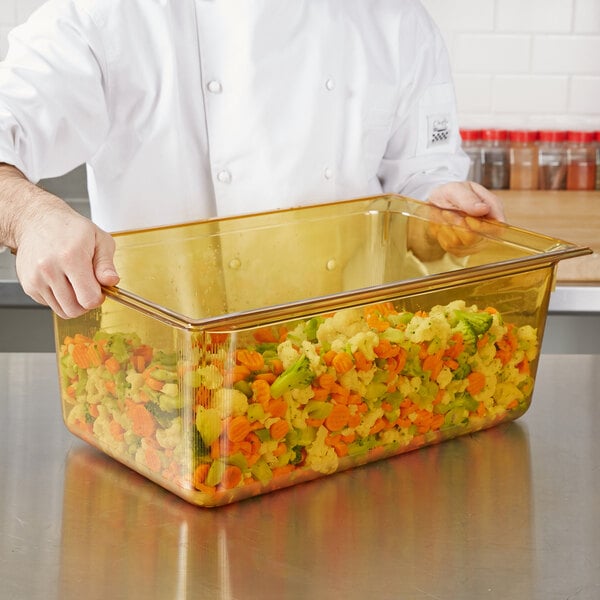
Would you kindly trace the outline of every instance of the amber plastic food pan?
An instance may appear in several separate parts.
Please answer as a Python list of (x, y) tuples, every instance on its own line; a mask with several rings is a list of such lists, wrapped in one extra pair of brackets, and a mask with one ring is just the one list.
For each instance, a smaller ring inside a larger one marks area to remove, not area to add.
[(54, 319), (64, 421), (69, 430), (109, 455), (190, 502), (205, 507), (222, 505), (483, 429), (520, 417), (530, 404), (551, 290), (558, 260), (590, 253), (590, 249), (499, 223), (469, 218), (396, 195), (391, 195), (116, 234), (116, 264), (122, 279), (118, 287), (107, 288), (103, 307), (74, 320)]

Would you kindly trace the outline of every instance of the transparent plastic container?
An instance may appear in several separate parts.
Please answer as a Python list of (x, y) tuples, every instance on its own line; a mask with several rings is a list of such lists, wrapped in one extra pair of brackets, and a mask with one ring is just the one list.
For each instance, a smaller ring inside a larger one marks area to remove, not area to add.
[(482, 184), (489, 189), (509, 189), (510, 183), (510, 159), (507, 130), (497, 129), (484, 129), (482, 132)]
[(538, 147), (537, 143), (538, 135), (538, 131), (522, 130), (512, 130), (510, 134), (510, 189), (515, 190), (534, 190), (538, 189), (539, 180), (538, 159)]
[(116, 265), (122, 278), (118, 287), (106, 288), (103, 306), (71, 321), (55, 317), (56, 346), (64, 420), (69, 431), (196, 506), (218, 506), (330, 474), (515, 419), (527, 411), (531, 398), (556, 262), (591, 250), (502, 224), (468, 217), (448, 222), (448, 211), (398, 196), (391, 195), (116, 234)]
[(596, 187), (596, 148), (594, 142), (595, 134), (590, 131), (569, 131), (567, 137), (567, 189), (575, 191), (594, 190)]
[(482, 153), (481, 130), (477, 129), (461, 129), (460, 133), (462, 140), (462, 148), (469, 158), (470, 160), (470, 165), (469, 172), (467, 176), (467, 180), (476, 182), (481, 184), (483, 179), (482, 172)]
[(567, 153), (565, 144), (567, 135), (565, 131), (547, 130), (539, 131), (539, 145), (538, 150), (539, 172), (539, 189), (544, 190), (565, 190), (567, 177)]

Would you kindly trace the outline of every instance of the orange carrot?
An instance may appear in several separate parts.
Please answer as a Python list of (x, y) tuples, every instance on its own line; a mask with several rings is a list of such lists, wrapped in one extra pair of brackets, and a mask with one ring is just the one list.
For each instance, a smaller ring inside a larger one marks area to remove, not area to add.
[(161, 391), (164, 385), (164, 382), (153, 378), (149, 376), (148, 376), (145, 381), (145, 382), (148, 386), (151, 389), (155, 391)]
[(400, 351), (400, 347), (396, 345), (392, 345), (390, 341), (386, 339), (382, 338), (379, 343), (374, 349), (376, 355), (381, 358), (389, 358), (397, 355)]
[(244, 380), (249, 377), (251, 372), (247, 365), (240, 364), (238, 365), (234, 365), (231, 371), (231, 379), (232, 383), (236, 383), (236, 382)]
[(149, 437), (153, 435), (156, 429), (156, 423), (153, 417), (143, 405), (134, 403), (129, 401), (125, 412), (127, 416), (132, 422), (132, 430), (138, 437)]
[(288, 422), (282, 419), (273, 423), (269, 429), (270, 435), (273, 440), (280, 440), (286, 436), (290, 429)]
[(455, 359), (464, 351), (464, 338), (461, 333), (457, 332), (452, 335), (449, 346), (445, 351), (445, 356), (450, 358)]
[(253, 391), (253, 402), (264, 404), (268, 403), (271, 397), (270, 390), (270, 386), (268, 382), (262, 379), (258, 379), (252, 382), (251, 387)]
[(313, 400), (324, 401), (328, 399), (329, 395), (329, 391), (327, 388), (317, 387), (312, 387), (313, 392), (314, 396), (313, 395)]
[(143, 356), (133, 356), (132, 359), (133, 366), (135, 370), (139, 373), (143, 372), (147, 364)]
[(270, 360), (270, 366), (272, 371), (275, 375), (279, 375), (280, 374), (284, 371), (283, 362), (278, 358), (274, 358)]
[(277, 377), (274, 373), (270, 372), (265, 372), (267, 373), (260, 373), (256, 374), (255, 379), (256, 380), (263, 380), (270, 384), (274, 382)]
[(518, 367), (519, 373), (524, 374), (530, 374), (530, 365), (529, 361), (526, 356), (524, 356), (522, 362), (517, 365)]
[(262, 343), (275, 343), (279, 341), (277, 337), (270, 328), (264, 327), (265, 328), (260, 328), (255, 331), (253, 335), (256, 341)]
[(245, 349), (241, 349), (236, 351), (236, 358), (237, 362), (247, 367), (252, 371), (260, 371), (264, 366), (264, 359), (262, 355), (258, 352), (253, 350)]
[(227, 465), (224, 470), (221, 480), (221, 485), (226, 489), (231, 489), (237, 486), (241, 482), (242, 478), (242, 471), (238, 466), (234, 465)]
[(323, 359), (325, 363), (327, 366), (331, 366), (334, 358), (336, 357), (337, 353), (333, 350), (329, 350), (323, 355)]
[(422, 365), (423, 371), (429, 371), (431, 379), (436, 379), (440, 373), (443, 366), (442, 356), (443, 354), (443, 350), (437, 352), (433, 354), (427, 354), (423, 361)]
[(242, 414), (231, 419), (226, 427), (228, 439), (233, 442), (240, 442), (252, 431), (251, 425), (247, 417)]
[(90, 367), (90, 360), (88, 354), (87, 345), (83, 344), (75, 344), (71, 352), (72, 357), (75, 363), (79, 368), (86, 369)]
[(350, 412), (348, 408), (345, 404), (335, 404), (330, 413), (325, 420), (325, 426), (330, 431), (338, 431), (347, 426), (350, 415)]
[(160, 456), (158, 452), (155, 448), (151, 447), (147, 447), (144, 453), (146, 465), (154, 472), (159, 472), (162, 467)]
[(282, 418), (286, 415), (288, 407), (287, 402), (281, 398), (269, 400), (265, 408), (265, 411), (274, 417), (278, 417)]
[(326, 372), (325, 372), (318, 377), (318, 384), (323, 388), (330, 388), (336, 381), (336, 380), (335, 376), (330, 373)]
[(361, 414), (362, 413), (358, 412), (354, 414), (350, 414), (350, 415), (348, 419), (348, 426), (353, 428), (357, 427), (361, 424), (362, 418)]
[(114, 439), (118, 441), (123, 441), (124, 437), (124, 430), (120, 424), (116, 421), (112, 419), (109, 426), (109, 430)]
[(114, 374), (118, 373), (121, 369), (121, 366), (118, 360), (117, 360), (113, 355), (105, 360), (104, 364), (108, 371)]
[(466, 389), (468, 393), (472, 395), (476, 395), (484, 389), (486, 382), (486, 378), (484, 374), (476, 371), (473, 371), (467, 376), (468, 384)]
[(368, 360), (362, 351), (357, 351), (353, 354), (356, 367), (357, 370), (362, 371), (369, 371), (372, 367), (372, 362)]

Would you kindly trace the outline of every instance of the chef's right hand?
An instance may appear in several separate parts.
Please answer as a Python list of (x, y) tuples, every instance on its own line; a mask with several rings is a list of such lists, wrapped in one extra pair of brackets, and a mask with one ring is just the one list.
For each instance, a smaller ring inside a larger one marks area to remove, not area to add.
[(62, 205), (53, 202), (53, 206), (43, 213), (40, 208), (27, 223), (21, 225), (16, 252), (16, 264), (17, 274), (25, 292), (38, 303), (47, 305), (61, 318), (71, 318), (79, 316), (101, 304), (104, 298), (101, 285), (108, 286), (116, 285), (120, 281), (113, 262), (115, 246), (113, 238), (90, 221), (69, 207), (66, 203)]

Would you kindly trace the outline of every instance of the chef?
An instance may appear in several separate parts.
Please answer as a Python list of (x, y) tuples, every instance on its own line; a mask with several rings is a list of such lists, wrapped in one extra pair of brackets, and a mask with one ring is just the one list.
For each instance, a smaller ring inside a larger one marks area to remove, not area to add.
[[(499, 198), (477, 184), (464, 181), (469, 163), (461, 148), (449, 61), (441, 35), (418, 0), (263, 0), (252, 2), (221, 0), (49, 0), (9, 36), (9, 51), (0, 66), (0, 243), (16, 250), (17, 273), (25, 292), (63, 317), (75, 317), (103, 302), (101, 285), (114, 285), (120, 280), (113, 263), (114, 243), (110, 232), (392, 192), (426, 200), (445, 208), (460, 209), (472, 215), (503, 219)], [(62, 175), (84, 162), (87, 167), (91, 222), (73, 211), (65, 202), (35, 185), (41, 179)]]

